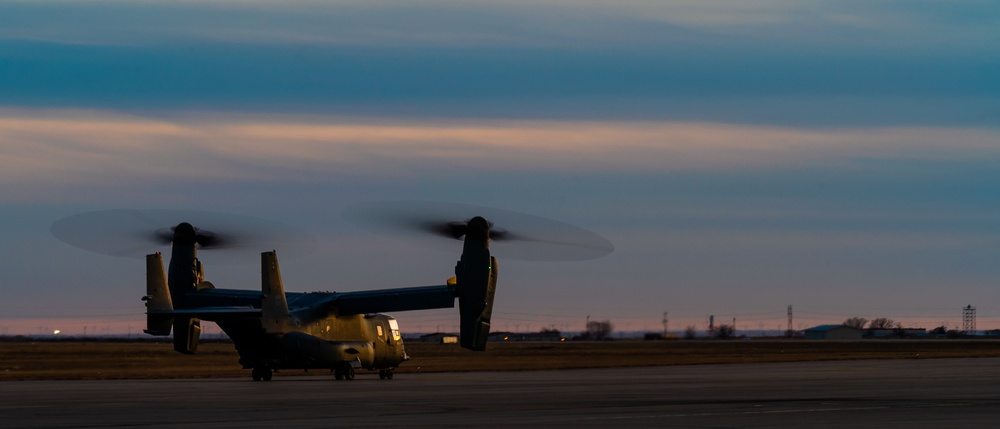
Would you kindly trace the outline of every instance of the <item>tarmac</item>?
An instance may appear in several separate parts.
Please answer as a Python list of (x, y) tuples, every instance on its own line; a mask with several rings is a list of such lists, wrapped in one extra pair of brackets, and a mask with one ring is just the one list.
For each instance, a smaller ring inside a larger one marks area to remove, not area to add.
[(355, 380), (336, 381), (332, 376), (292, 376), (301, 372), (279, 373), (271, 382), (252, 382), (249, 377), (237, 379), (44, 381), (0, 382), (0, 426), (7, 428), (232, 428), (285, 428), (488, 427), (547, 427), (606, 428), (615, 426), (705, 428), (890, 428), (995, 427), (1000, 419), (1000, 358), (922, 360), (916, 355), (914, 359), (723, 365), (704, 365), (551, 371), (397, 374), (394, 380), (379, 380), (376, 374), (360, 373)]

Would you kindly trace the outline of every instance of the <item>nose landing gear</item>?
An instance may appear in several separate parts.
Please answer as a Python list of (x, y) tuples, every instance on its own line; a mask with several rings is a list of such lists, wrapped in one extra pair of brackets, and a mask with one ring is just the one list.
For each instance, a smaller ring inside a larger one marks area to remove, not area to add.
[(273, 371), (267, 367), (253, 367), (251, 375), (253, 381), (270, 381), (273, 375)]
[(349, 366), (344, 366), (346, 367), (341, 367), (334, 370), (335, 378), (338, 380), (353, 380), (355, 377), (355, 372), (353, 368)]

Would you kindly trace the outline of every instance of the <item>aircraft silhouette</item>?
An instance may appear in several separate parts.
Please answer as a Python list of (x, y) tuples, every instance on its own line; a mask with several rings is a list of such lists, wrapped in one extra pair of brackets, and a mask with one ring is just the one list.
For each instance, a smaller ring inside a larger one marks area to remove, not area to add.
[[(463, 241), (462, 252), (454, 270), (455, 276), (440, 285), (348, 292), (285, 292), (275, 250), (261, 253), (261, 290), (217, 288), (204, 278), (204, 267), (198, 256), (198, 250), (232, 245), (233, 235), (198, 228), (193, 223), (181, 222), (170, 228), (158, 228), (152, 238), (172, 246), (167, 270), (160, 252), (146, 255), (146, 294), (141, 299), (145, 301), (147, 324), (145, 333), (156, 336), (173, 336), (174, 350), (190, 355), (198, 351), (202, 320), (216, 323), (233, 341), (243, 368), (250, 369), (253, 381), (269, 381), (275, 371), (294, 369), (330, 369), (337, 379), (354, 379), (356, 369), (378, 370), (380, 378), (392, 379), (394, 369), (408, 359), (397, 320), (384, 313), (454, 307), (457, 299), (459, 305), (460, 345), (468, 350), (481, 351), (486, 349), (497, 283), (498, 264), (490, 249), (491, 240), (524, 239), (494, 227), (485, 217), (476, 216), (464, 221), (440, 222), (420, 221), (420, 229)], [(92, 238), (105, 228), (121, 224), (121, 217), (138, 218), (151, 224), (158, 222), (152, 214), (184, 217), (192, 212), (162, 211), (111, 210), (68, 217), (53, 224), (52, 231), (56, 237), (72, 245), (103, 253), (118, 254)], [(610, 243), (605, 240), (587, 250), (598, 256), (611, 252)], [(542, 240), (563, 247), (567, 244), (557, 240)]]

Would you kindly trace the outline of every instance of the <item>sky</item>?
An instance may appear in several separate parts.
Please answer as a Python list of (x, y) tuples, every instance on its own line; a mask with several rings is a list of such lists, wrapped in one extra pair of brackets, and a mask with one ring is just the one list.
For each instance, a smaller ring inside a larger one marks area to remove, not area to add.
[[(367, 231), (343, 220), (344, 209), (366, 202), (420, 200), (494, 207), (558, 220), (597, 232), (616, 245), (607, 257), (576, 262), (522, 261), (497, 253), (501, 266), (493, 327), (507, 330), (582, 329), (586, 319), (611, 321), (618, 330), (661, 330), (665, 311), (672, 331), (706, 327), (709, 315), (740, 330), (785, 329), (790, 304), (796, 329), (857, 317), (889, 317), (913, 327), (960, 326), (963, 306), (976, 306), (979, 330), (1000, 328), (1000, 28), (1000, 8), (990, 1), (516, 1), (32, 1), (0, 1), (0, 333), (139, 332), (143, 325), (144, 266), (140, 259), (91, 254), (56, 240), (48, 230), (55, 220), (84, 212), (119, 208), (205, 210), (258, 217), (288, 225), (313, 237), (313, 244), (278, 250), (287, 291), (346, 291), (439, 284), (452, 275), (460, 244), (451, 253)], [(213, 264), (212, 253), (202, 254), (207, 276), (218, 288), (259, 288), (258, 257), (251, 251), (245, 264)], [(457, 309), (395, 313), (404, 331), (453, 330), (457, 325)]]

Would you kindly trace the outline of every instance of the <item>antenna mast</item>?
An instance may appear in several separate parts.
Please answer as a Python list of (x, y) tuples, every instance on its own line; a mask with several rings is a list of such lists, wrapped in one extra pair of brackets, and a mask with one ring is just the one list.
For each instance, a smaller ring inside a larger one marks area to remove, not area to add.
[(976, 328), (976, 308), (969, 305), (963, 309), (963, 333), (967, 335), (975, 334)]
[(787, 310), (787, 326), (786, 335), (788, 336), (792, 336), (794, 331), (793, 330), (793, 312), (792, 305), (788, 305)]

